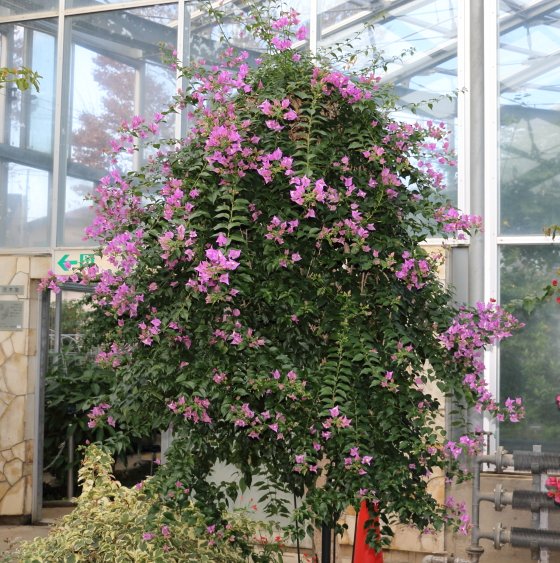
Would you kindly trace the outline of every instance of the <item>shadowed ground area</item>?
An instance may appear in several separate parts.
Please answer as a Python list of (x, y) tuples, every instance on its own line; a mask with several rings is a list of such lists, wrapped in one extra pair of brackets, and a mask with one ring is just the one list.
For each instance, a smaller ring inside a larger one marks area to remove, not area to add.
[(50, 530), (52, 524), (58, 519), (72, 512), (72, 507), (47, 507), (43, 509), (43, 516), (41, 524), (20, 526), (0, 526), (0, 554), (9, 551), (12, 540), (17, 538), (23, 540), (32, 540), (37, 537), (46, 537)]

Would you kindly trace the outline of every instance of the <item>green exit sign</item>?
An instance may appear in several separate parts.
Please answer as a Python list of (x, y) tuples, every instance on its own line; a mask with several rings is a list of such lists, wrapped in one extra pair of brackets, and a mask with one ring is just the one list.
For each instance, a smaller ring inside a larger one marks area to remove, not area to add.
[(88, 264), (95, 264), (95, 255), (92, 253), (81, 253), (76, 255), (68, 254), (64, 254), (56, 263), (61, 267), (64, 272), (72, 270), (72, 266)]

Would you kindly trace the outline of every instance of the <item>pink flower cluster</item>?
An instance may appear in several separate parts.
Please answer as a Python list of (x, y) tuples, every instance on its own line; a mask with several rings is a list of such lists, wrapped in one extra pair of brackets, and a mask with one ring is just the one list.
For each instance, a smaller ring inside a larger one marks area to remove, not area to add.
[(284, 28), (296, 25), (300, 23), (300, 20), (298, 19), (299, 13), (293, 9), (288, 12), (280, 12), (280, 18), (276, 20), (271, 20), (271, 28), (274, 30), (281, 30)]
[(410, 257), (410, 253), (406, 251), (401, 255), (405, 260), (400, 269), (394, 275), (406, 283), (409, 290), (414, 287), (417, 289), (421, 289), (426, 283), (425, 281), (421, 282), (420, 279), (427, 279), (432, 272), (428, 261), (423, 259), (419, 260)]
[(473, 215), (462, 214), (456, 209), (450, 206), (446, 207), (441, 207), (435, 210), (434, 218), (438, 222), (443, 224), (444, 231), (458, 236), (459, 239), (464, 239), (465, 235), (459, 231), (481, 230), (483, 224), (482, 217)]
[(460, 437), (458, 442), (448, 441), (445, 445), (445, 449), (449, 451), (456, 460), (461, 453), (465, 452), (469, 455), (482, 455), (485, 444), (485, 437), (483, 433), (474, 436), (464, 435)]
[(227, 375), (224, 373), (220, 373), (218, 372), (220, 371), (215, 368), (213, 370), (213, 375), (212, 379), (216, 384), (220, 384), (227, 380)]
[(95, 362), (103, 367), (111, 367), (115, 368), (121, 365), (122, 358), (129, 356), (131, 351), (131, 346), (125, 345), (121, 348), (116, 342), (112, 343), (108, 352), (102, 351), (98, 353), (96, 357)]
[[(150, 541), (158, 536), (157, 534), (146, 532), (144, 532), (142, 536), (142, 540), (146, 542)], [(171, 533), (168, 526), (164, 525), (161, 529), (161, 536), (165, 539), (171, 536)], [(170, 551), (172, 548), (166, 544), (161, 547), (166, 551)]]
[(552, 476), (547, 478), (546, 482), (546, 486), (551, 489), (548, 493), (548, 496), (552, 498), (553, 497), (555, 502), (560, 504), (560, 479), (556, 477)]
[[(505, 413), (500, 410), (488, 388), (488, 384), (483, 378), (485, 366), (481, 359), (483, 346), (493, 343), (511, 335), (511, 330), (524, 326), (506, 311), (491, 303), (487, 305), (479, 302), (476, 306), (477, 310), (476, 314), (469, 312), (463, 307), (448, 329), (437, 337), (448, 351), (445, 363), (449, 365), (458, 364), (467, 368), (468, 372), (464, 379), (463, 384), (469, 387), (476, 396), (476, 403), (474, 408), (480, 412), (484, 409), (495, 412), (498, 419), (503, 421)], [(516, 422), (525, 415), (519, 398), (506, 400), (506, 411), (509, 415), (509, 421)]]
[[(219, 338), (235, 346), (239, 345), (245, 341), (250, 348), (256, 348), (265, 345), (265, 340), (256, 335), (252, 328), (247, 328), (244, 335), (241, 331), (243, 324), (238, 320), (230, 321), (230, 319), (239, 317), (240, 313), (239, 309), (233, 309), (226, 307), (222, 316), (222, 328), (218, 328), (214, 330), (213, 335), (209, 341), (210, 344), (216, 344)], [(229, 294), (233, 296), (238, 293), (238, 290), (231, 289)], [(216, 317), (216, 322), (220, 319)]]
[[(106, 413), (106, 411), (111, 408), (110, 404), (102, 403), (97, 406), (93, 407), (88, 415), (89, 420), (88, 425), (89, 428), (94, 428), (102, 420)], [(112, 416), (108, 416), (107, 421), (108, 424), (115, 427), (115, 421)]]
[(185, 397), (180, 397), (177, 402), (173, 401), (167, 405), (175, 414), (183, 414), (185, 420), (191, 420), (196, 423), (202, 422), (207, 423), (211, 423), (212, 421), (208, 414), (206, 409), (209, 408), (210, 404), (209, 400), (200, 398), (195, 396), (191, 405), (187, 405)]
[[(336, 89), (344, 99), (350, 104), (356, 103), (363, 99), (370, 99), (372, 95), (370, 91), (365, 90), (356, 85), (348, 76), (338, 71), (328, 71), (318, 68), (314, 68), (312, 78), (311, 85), (315, 87), (325, 95), (331, 95)], [(373, 89), (377, 89), (376, 85)]]
[(398, 387), (395, 383), (393, 379), (393, 372), (389, 371), (387, 371), (381, 383), (381, 386), (387, 388), (387, 390), (391, 391), (398, 392)]
[(304, 475), (309, 472), (317, 473), (318, 465), (317, 463), (313, 464), (312, 462), (317, 460), (306, 460), (307, 456), (306, 452), (301, 454), (295, 454), (295, 460), (296, 464), (294, 467), (294, 471), (300, 473)]
[(241, 250), (230, 250), (227, 257), (219, 250), (212, 248), (206, 250), (206, 256), (208, 260), (202, 261), (194, 269), (198, 274), (198, 280), (190, 279), (186, 285), (192, 288), (194, 292), (207, 293), (206, 303), (214, 303), (220, 300), (230, 301), (232, 295), (236, 294), (238, 290), (223, 291), (223, 285), (228, 285), (230, 284), (228, 271), (234, 271), (239, 266), (239, 262), (234, 261), (241, 255)]
[[(206, 531), (211, 537), (215, 537), (218, 540), (222, 540), (225, 536), (230, 535), (228, 531), (232, 528), (232, 524), (226, 524), (225, 529), (227, 531), (220, 530), (216, 530), (216, 525), (214, 524), (206, 527)], [(217, 545), (215, 539), (211, 539), (207, 542), (209, 546), (213, 546)], [(236, 541), (236, 537), (232, 534), (227, 540), (228, 542), (232, 542)]]
[(451, 496), (446, 499), (445, 503), (445, 507), (450, 511), (451, 516), (446, 516), (445, 519), (448, 520), (452, 518), (459, 519), (461, 523), (457, 531), (462, 534), (466, 534), (470, 531), (472, 527), (470, 524), (470, 517), (467, 513), (466, 506), (464, 501), (458, 502), (455, 501), (454, 497)]
[(113, 233), (118, 231), (121, 225), (131, 225), (138, 224), (139, 218), (143, 215), (142, 206), (142, 198), (134, 193), (135, 192), (127, 182), (123, 180), (118, 171), (114, 170), (108, 175), (101, 179), (100, 184), (96, 187), (93, 199), (95, 205), (94, 209), (96, 216), (91, 226), (85, 229), (86, 237), (96, 239), (101, 243), (108, 242), (107, 237), (112, 237)]
[(270, 223), (267, 227), (268, 232), (265, 236), (266, 239), (275, 241), (282, 245), (284, 242), (283, 238), (282, 238), (285, 233), (292, 234), (299, 224), (299, 220), (288, 221), (290, 222), (282, 221), (274, 215)]
[(284, 126), (280, 126), (277, 120), (284, 119), (282, 120), (293, 121), (298, 119), (298, 115), (293, 108), (290, 108), (290, 100), (286, 98), (281, 101), (274, 99), (272, 105), (267, 98), (263, 103), (258, 106), (265, 115), (270, 117), (274, 117), (275, 120), (266, 121), (266, 126), (270, 129), (277, 131), (284, 129)]
[[(247, 402), (240, 406), (232, 405), (230, 409), (230, 419), (236, 427), (247, 428), (249, 438), (260, 439), (261, 434), (269, 429), (276, 433), (277, 440), (284, 440), (284, 430), (290, 430), (284, 414), (280, 412), (273, 413), (268, 410), (260, 413), (255, 413)], [(294, 402), (298, 400), (305, 401), (308, 397), (305, 388), (307, 382), (299, 380), (295, 372), (291, 369), (284, 378), (278, 370), (274, 370), (271, 374), (272, 378), (253, 379), (249, 380), (256, 395), (261, 396), (277, 392)]]
[(355, 447), (350, 449), (350, 457), (344, 458), (345, 469), (354, 471), (360, 475), (365, 475), (367, 472), (365, 465), (369, 466), (373, 456), (360, 456), (359, 451), (359, 447)]
[(332, 432), (329, 428), (347, 428), (351, 427), (352, 419), (348, 419), (345, 415), (340, 415), (339, 408), (340, 407), (336, 406), (329, 410), (331, 417), (321, 424), (326, 431), (322, 431), (322, 437), (327, 441), (331, 436)]

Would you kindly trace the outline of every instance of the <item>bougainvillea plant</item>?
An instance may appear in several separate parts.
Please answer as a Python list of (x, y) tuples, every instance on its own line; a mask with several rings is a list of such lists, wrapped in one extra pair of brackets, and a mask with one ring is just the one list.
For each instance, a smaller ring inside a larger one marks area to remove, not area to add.
[[(446, 124), (402, 122), (392, 117), (396, 102), (389, 86), (381, 84), (376, 70), (388, 63), (377, 54), (369, 67), (345, 72), (343, 50), (316, 56), (293, 48), (307, 33), (294, 11), (280, 12), (270, 23), (262, 20), (257, 9), (249, 9), (247, 28), (267, 49), (250, 67), (248, 53), (228, 48), (214, 67), (201, 60), (180, 68), (187, 87), (178, 94), (171, 108), (150, 121), (140, 117), (122, 125), (122, 137), (113, 144), (114, 158), (156, 134), (159, 122), (172, 112), (185, 112), (193, 125), (186, 139), (153, 142), (154, 156), (141, 171), (122, 175), (116, 170), (102, 180), (94, 195), (97, 218), (86, 234), (100, 243), (98, 253), (113, 264), (110, 270), (88, 264), (69, 279), (97, 284), (92, 301), (104, 347), (99, 359), (116, 367), (118, 384), (109, 398), (111, 421), (139, 434), (172, 426), (175, 438), (166, 464), (151, 481), (170, 504), (194, 501), (217, 531), (226, 525), (219, 515), (241, 487), (252, 484), (263, 489), (262, 503), (271, 515), (293, 512), (287, 531), (301, 536), (324, 522), (332, 528), (348, 504), (358, 508), (363, 500), (381, 523), (380, 537), (372, 529), (367, 539), (378, 548), (390, 541), (390, 523), (407, 522), (423, 530), (440, 528), (449, 518), (466, 532), (468, 514), (438, 503), (426, 490), (430, 474), (441, 469), (448, 479), (464, 477), (457, 460), (461, 452), (475, 453), (482, 440), (468, 426), (460, 440), (451, 443), (437, 420), (442, 395), (454, 397), (458, 403), (514, 420), (523, 415), (520, 399), (509, 399), (499, 408), (486, 387), (481, 350), (508, 335), (518, 322), (494, 303), (470, 308), (456, 304), (437, 274), (444, 256), (430, 254), (422, 245), (428, 238), (473, 235), (481, 226), (481, 218), (459, 213), (445, 197), (443, 166), (454, 165)], [(218, 484), (208, 478), (217, 462), (233, 465), (240, 478)], [(65, 276), (52, 276), (41, 285), (57, 291)], [(186, 485), (190, 494), (175, 496), (177, 480)], [(295, 512), (284, 498), (301, 497)], [(104, 416), (94, 415), (95, 424), (104, 424)], [(326, 485), (316, 486), (319, 476), (326, 476)]]

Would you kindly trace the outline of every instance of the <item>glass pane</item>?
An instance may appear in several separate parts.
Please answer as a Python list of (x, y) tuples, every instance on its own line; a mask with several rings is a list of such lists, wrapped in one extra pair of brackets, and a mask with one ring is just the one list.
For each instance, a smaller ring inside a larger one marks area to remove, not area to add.
[[(84, 302), (85, 292), (63, 290), (61, 293), (61, 306), (60, 348), (65, 354), (70, 355), (84, 353), (81, 347), (83, 325), (86, 319), (89, 308)], [(49, 351), (52, 355), (55, 351), (55, 327), (56, 309), (57, 305), (56, 294), (51, 292), (49, 334)], [(53, 361), (52, 356), (49, 361)]]
[[(373, 19), (385, 6), (373, 7), (358, 0), (321, 0), (319, 22), (319, 45), (324, 48), (352, 38), (352, 50), (373, 46), (384, 53), (385, 58), (399, 56), (405, 51), (414, 51), (389, 65), (387, 71), (377, 70), (383, 81), (392, 83), (403, 105), (425, 101), (447, 94), (452, 94), (457, 88), (457, 0), (430, 0), (419, 2), (415, 0), (399, 2), (397, 6), (384, 10), (384, 18), (378, 20), (374, 27), (364, 31), (364, 23)], [(457, 131), (457, 101), (446, 99), (434, 104), (433, 109), (423, 104), (416, 115), (408, 111), (399, 112), (395, 117), (404, 121), (424, 123), (429, 120), (443, 121), (450, 130)], [(457, 176), (455, 167), (437, 165), (446, 177), (446, 194), (453, 202), (457, 202)], [(371, 55), (367, 59), (363, 57), (358, 60), (354, 68), (363, 68), (371, 59)], [(455, 135), (451, 135), (451, 144), (455, 144)]]
[(32, 89), (22, 92), (10, 84), (0, 91), (0, 247), (50, 246), (50, 197), (52, 180), (55, 82), (56, 68), (57, 19), (28, 21), (21, 24), (8, 24), (0, 25), (1, 64), (10, 67), (28, 66), (41, 74), (39, 93)]
[[(186, 8), (190, 22), (190, 39), (187, 56), (188, 61), (198, 61), (203, 60), (208, 67), (215, 65), (221, 65), (223, 61), (219, 56), (230, 44), (239, 51), (245, 51), (249, 52), (248, 65), (255, 66), (255, 58), (259, 58), (266, 49), (263, 43), (251, 35), (246, 33), (243, 27), (236, 21), (225, 18), (221, 26), (217, 24), (214, 17), (208, 15), (206, 6), (198, 4), (188, 4)], [(243, 4), (236, 2), (232, 2), (222, 7), (225, 12), (238, 14), (243, 8)], [(229, 38), (229, 44), (223, 39), (224, 35)], [(263, 5), (263, 10), (267, 9), (265, 1)]]
[[(92, 191), (95, 182), (107, 174), (112, 165), (110, 155), (104, 151), (111, 148), (111, 140), (120, 141), (118, 130), (123, 120), (130, 124), (134, 116), (143, 116), (149, 123), (155, 113), (165, 108), (171, 101), (176, 89), (176, 72), (161, 63), (159, 42), (176, 46), (177, 34), (177, 3), (127, 10), (122, 10), (69, 17), (71, 28), (71, 52), (68, 101), (69, 122), (67, 180), (61, 205), (63, 223), (59, 230), (58, 244), (63, 246), (84, 245), (83, 231), (90, 223), (93, 216), (88, 203), (83, 201), (83, 196)], [(135, 153), (119, 156), (117, 167), (123, 172), (140, 167), (145, 155)], [(174, 136), (175, 116), (169, 116), (166, 124), (160, 124), (160, 135)]]
[(532, 9), (524, 8), (525, 2), (502, 2), (500, 54), (501, 125), (500, 130), (501, 164), (501, 234), (509, 235), (540, 234), (544, 225), (558, 222), (560, 215), (560, 106), (557, 101), (560, 88), (560, 67), (559, 62), (560, 29), (557, 23), (560, 16), (560, 1), (536, 3)]
[(47, 11), (57, 11), (59, 0), (0, 0), (0, 17), (10, 16), (18, 14), (37, 13)]
[(55, 74), (56, 62), (55, 56), (56, 52), (56, 36), (39, 30), (33, 30), (31, 68), (41, 75), (39, 92), (29, 93), (30, 102), (29, 133), (28, 148), (36, 151), (52, 153), (54, 129)]
[(95, 182), (75, 178), (68, 176), (66, 180), (65, 214), (64, 233), (64, 242), (66, 246), (83, 246), (90, 243), (83, 240), (85, 227), (92, 224), (95, 217), (95, 213), (91, 207), (91, 202), (84, 200), (86, 196), (94, 191)]
[(5, 191), (0, 194), (0, 247), (41, 247), (50, 246), (50, 218), (49, 207), (51, 188), (51, 175), (50, 171), (33, 168), (12, 162), (3, 164), (2, 172), (5, 177)]
[[(525, 418), (517, 423), (506, 422), (500, 423), (499, 436), (501, 445), (511, 452), (515, 449), (530, 450), (534, 444), (541, 444), (544, 451), (560, 452), (560, 426), (556, 422), (560, 416), (555, 398), (560, 394), (560, 305), (553, 299), (547, 303), (536, 307), (530, 316), (520, 307), (513, 314), (524, 323), (525, 327), (514, 332), (513, 336), (505, 339), (500, 343), (500, 399), (502, 403), (508, 398), (522, 397), (526, 412)], [(514, 299), (518, 299), (534, 293), (552, 281), (560, 264), (560, 249), (555, 246), (512, 246), (501, 246), (500, 276), (501, 298), (500, 302), (505, 304)]]

